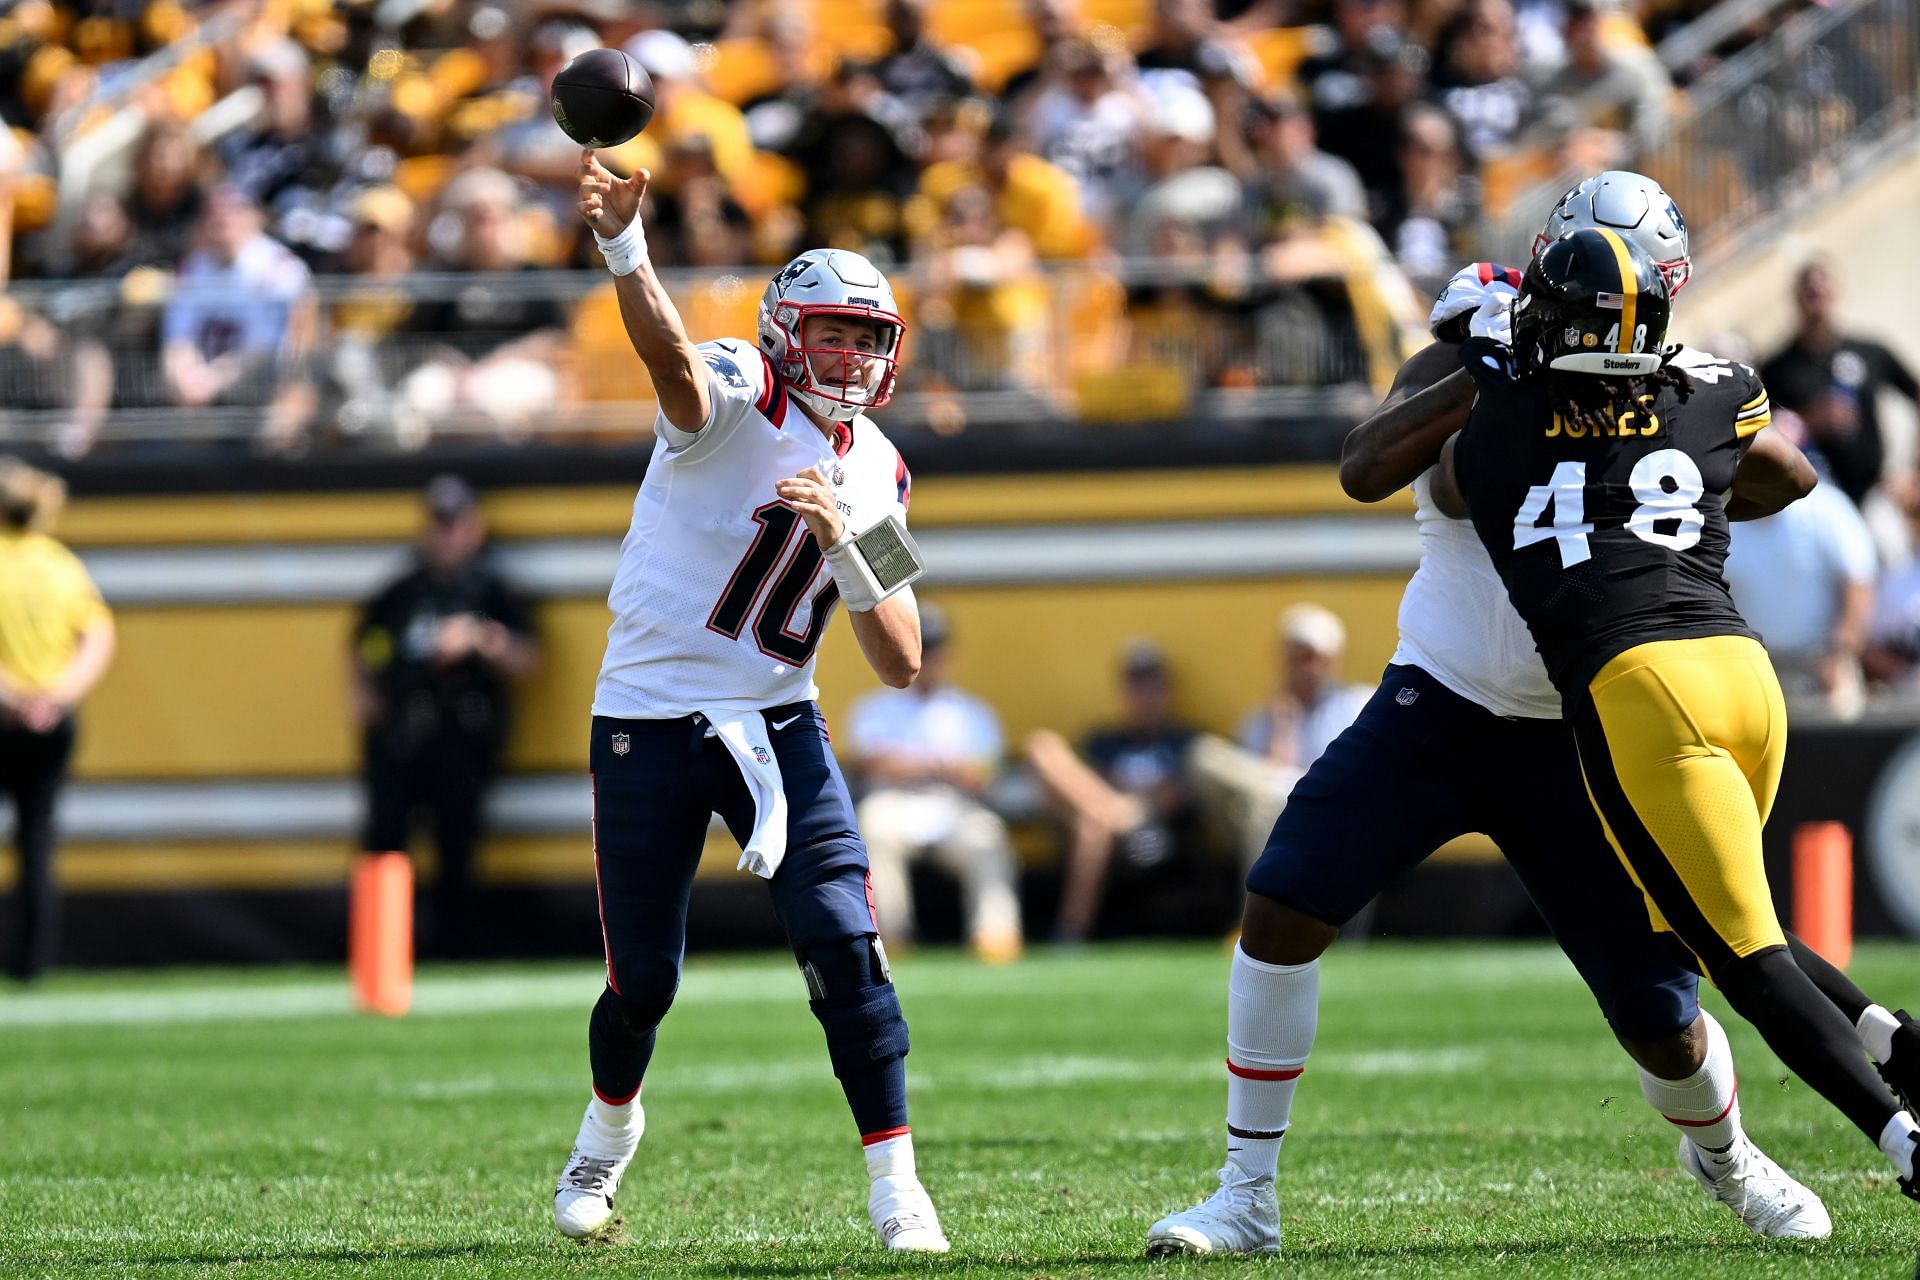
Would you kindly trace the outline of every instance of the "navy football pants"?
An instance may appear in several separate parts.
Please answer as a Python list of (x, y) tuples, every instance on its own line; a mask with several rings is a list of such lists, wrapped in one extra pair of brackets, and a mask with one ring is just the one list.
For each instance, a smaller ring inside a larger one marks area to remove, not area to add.
[(1463, 834), (1483, 832), (1497, 843), (1616, 1032), (1631, 1039), (1659, 1039), (1689, 1026), (1697, 1015), (1697, 975), (1683, 965), (1672, 939), (1653, 930), (1643, 898), (1608, 843), (1588, 799), (1572, 734), (1565, 722), (1500, 717), (1463, 698), (1417, 667), (1393, 665), (1362, 712), (1299, 781), (1247, 881), (1248, 889), (1336, 926), (1347, 921), (1390, 884), (1444, 843)]

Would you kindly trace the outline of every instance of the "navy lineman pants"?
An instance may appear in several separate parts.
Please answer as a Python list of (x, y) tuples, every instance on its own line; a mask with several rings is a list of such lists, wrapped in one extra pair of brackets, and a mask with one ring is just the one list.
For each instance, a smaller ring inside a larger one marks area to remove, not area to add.
[(1419, 667), (1393, 665), (1360, 715), (1299, 781), (1247, 881), (1247, 888), (1331, 924), (1342, 925), (1386, 887), (1449, 839), (1484, 832), (1499, 846), (1616, 1033), (1631, 1039), (1658, 1039), (1685, 1029), (1697, 1017), (1698, 976), (1684, 966), (1672, 940), (1652, 929), (1642, 894), (1620, 866), (1588, 799), (1572, 732), (1563, 721), (1503, 718), (1456, 694)]
[[(654, 1045), (655, 1031), (673, 1001), (681, 973), (689, 897), (711, 818), (716, 812), (742, 844), (752, 830), (756, 809), (734, 758), (699, 715), (671, 720), (593, 719), (590, 759), (594, 789), (594, 854), (608, 981), (589, 1028), (595, 1093), (611, 1103), (623, 1103), (637, 1093)], [(867, 852), (856, 831), (853, 808), (817, 704), (805, 701), (762, 711), (789, 805), (786, 859), (768, 884), (775, 909), (804, 972), (814, 1013), (827, 1033), (829, 1052), (864, 1136), (904, 1127), (906, 1029), (878, 941), (869, 888)]]

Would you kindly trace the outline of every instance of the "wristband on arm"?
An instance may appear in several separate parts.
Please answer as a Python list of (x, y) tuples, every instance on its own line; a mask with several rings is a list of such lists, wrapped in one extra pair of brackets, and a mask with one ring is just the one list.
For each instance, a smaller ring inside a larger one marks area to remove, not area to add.
[(893, 513), (860, 534), (845, 533), (823, 555), (838, 587), (841, 599), (850, 611), (865, 612), (921, 577), (925, 567), (915, 542), (898, 513)]
[(637, 214), (623, 230), (611, 239), (602, 236), (595, 230), (594, 237), (608, 269), (616, 277), (633, 274), (646, 252), (646, 240)]

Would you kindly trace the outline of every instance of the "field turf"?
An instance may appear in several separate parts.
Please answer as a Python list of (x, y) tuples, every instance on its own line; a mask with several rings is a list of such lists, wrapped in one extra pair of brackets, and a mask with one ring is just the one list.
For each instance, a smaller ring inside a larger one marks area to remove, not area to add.
[[(910, 1065), (920, 1165), (957, 1247), (949, 1258), (896, 1261), (879, 1252), (866, 1221), (859, 1151), (790, 959), (695, 960), (648, 1078), (649, 1132), (620, 1198), (620, 1238), (583, 1247), (552, 1233), (550, 1191), (586, 1096), (584, 1029), (598, 981), (591, 965), (432, 967), (421, 975), (415, 1015), (391, 1023), (348, 1013), (340, 976), (325, 971), (67, 975), (28, 993), (0, 992), (0, 1276), (545, 1277), (1081, 1276), (1498, 1277), (1819, 1277), (1908, 1280), (1920, 1245), (1920, 1207), (1898, 1199), (1883, 1159), (1730, 1018), (1750, 1132), (1825, 1197), (1838, 1225), (1829, 1242), (1758, 1243), (1674, 1167), (1675, 1131), (1652, 1115), (1583, 990), (1556, 952), (1533, 946), (1377, 946), (1336, 951), (1325, 967), (1323, 1020), (1281, 1164), (1286, 1253), (1277, 1261), (1142, 1260), (1147, 1224), (1205, 1192), (1220, 1158), (1225, 952), (1219, 944), (1042, 952), (999, 971), (952, 953), (920, 952), (896, 964), (915, 1043)], [(1855, 960), (1856, 977), (1905, 1001), (1920, 995), (1920, 947), (1872, 946)]]

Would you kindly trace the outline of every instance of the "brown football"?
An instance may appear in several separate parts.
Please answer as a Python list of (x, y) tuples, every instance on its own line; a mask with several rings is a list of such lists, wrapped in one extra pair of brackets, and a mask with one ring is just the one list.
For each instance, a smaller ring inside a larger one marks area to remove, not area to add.
[(600, 48), (587, 51), (564, 66), (553, 80), (550, 92), (551, 113), (562, 131), (583, 147), (602, 148), (620, 145), (644, 130), (654, 113), (654, 89), (647, 72), (621, 49)]

